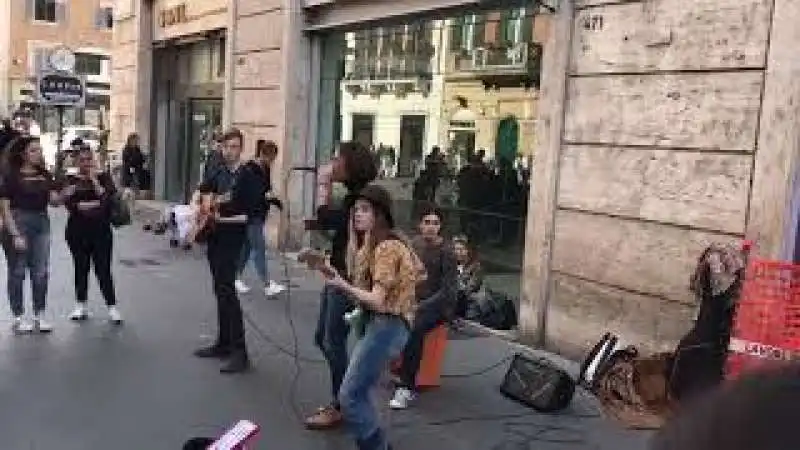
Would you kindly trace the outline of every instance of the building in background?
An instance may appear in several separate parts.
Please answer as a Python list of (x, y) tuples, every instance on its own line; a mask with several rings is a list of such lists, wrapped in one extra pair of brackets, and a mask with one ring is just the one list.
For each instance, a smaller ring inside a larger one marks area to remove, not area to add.
[(382, 161), (385, 175), (406, 177), (415, 175), (423, 158), (433, 146), (438, 146), (442, 98), (442, 78), (438, 63), (441, 52), (439, 21), (418, 21), (407, 24), (366, 29), (346, 34), (345, 71), (341, 84), (342, 140), (358, 140), (367, 147), (373, 147)]
[(463, 159), (468, 153), (484, 151), (487, 159), (512, 164), (521, 156), (526, 157), (533, 155), (535, 143), (535, 124), (543, 43), (550, 14), (541, 14), (544, 10), (537, 4), (498, 11), (468, 14), (448, 20), (446, 28), (446, 53), (444, 69), (444, 117), (440, 140)]
[(65, 125), (87, 125), (100, 126), (108, 120), (105, 116), (110, 106), (111, 67), (110, 52), (113, 24), (113, 0), (0, 0), (0, 115), (9, 115), (20, 110), (30, 111), (40, 125), (42, 133), (55, 132), (58, 126), (57, 115), (54, 109), (39, 106), (35, 97), (34, 83), (37, 71), (45, 64), (51, 52), (59, 48), (67, 48), (76, 54), (76, 73), (85, 76), (88, 85), (85, 108), (65, 110), (64, 119)]

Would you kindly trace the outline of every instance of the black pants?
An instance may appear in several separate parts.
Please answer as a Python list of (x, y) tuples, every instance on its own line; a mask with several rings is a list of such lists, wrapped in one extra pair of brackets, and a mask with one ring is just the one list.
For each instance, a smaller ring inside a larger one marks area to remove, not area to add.
[(216, 344), (234, 351), (246, 351), (243, 315), (239, 299), (235, 290), (235, 283), (239, 261), (246, 236), (246, 228), (244, 224), (219, 224), (209, 237), (207, 247), (207, 253), (218, 310), (218, 336)]
[(424, 345), (424, 340), (427, 333), (434, 329), (439, 325), (445, 322), (445, 317), (442, 310), (442, 306), (439, 302), (425, 303), (423, 300), (415, 313), (414, 322), (411, 327), (410, 335), (403, 351), (400, 379), (402, 386), (412, 390), (416, 389), (416, 378), (420, 367)]
[(116, 305), (116, 297), (111, 269), (113, 242), (113, 234), (110, 226), (86, 227), (68, 225), (66, 231), (66, 240), (73, 259), (74, 267), (74, 285), (77, 302), (85, 303), (88, 298), (88, 278), (90, 266), (93, 266), (99, 287), (107, 305), (112, 306)]

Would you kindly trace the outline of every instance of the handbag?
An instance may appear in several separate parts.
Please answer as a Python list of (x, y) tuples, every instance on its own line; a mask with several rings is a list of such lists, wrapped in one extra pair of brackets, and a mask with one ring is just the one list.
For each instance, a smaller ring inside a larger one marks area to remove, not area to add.
[(129, 225), (132, 223), (132, 218), (130, 209), (127, 203), (123, 200), (121, 195), (117, 191), (111, 195), (109, 200), (110, 204), (110, 222), (113, 227), (117, 228)]

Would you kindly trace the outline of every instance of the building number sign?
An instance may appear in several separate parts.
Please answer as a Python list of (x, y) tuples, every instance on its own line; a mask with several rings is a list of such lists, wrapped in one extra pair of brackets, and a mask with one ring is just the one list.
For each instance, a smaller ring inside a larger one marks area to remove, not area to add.
[(158, 17), (159, 26), (163, 28), (174, 25), (189, 22), (185, 4), (181, 4), (173, 7), (167, 8), (160, 11)]

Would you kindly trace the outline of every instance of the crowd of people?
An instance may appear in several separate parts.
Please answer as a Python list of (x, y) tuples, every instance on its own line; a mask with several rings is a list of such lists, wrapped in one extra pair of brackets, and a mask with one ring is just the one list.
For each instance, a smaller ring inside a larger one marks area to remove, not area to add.
[[(111, 269), (113, 246), (112, 228), (116, 197), (116, 188), (109, 174), (101, 170), (92, 150), (78, 141), (72, 143), (75, 149), (72, 155), (75, 170), (69, 172), (62, 170), (52, 173), (47, 170), (39, 137), (30, 135), (28, 126), (22, 117), (13, 126), (6, 120), (0, 133), (0, 217), (2, 221), (2, 245), (7, 261), (7, 285), (10, 307), (13, 317), (13, 328), (16, 333), (49, 332), (54, 328), (46, 314), (51, 244), (51, 225), (48, 207), (64, 206), (68, 213), (65, 237), (74, 264), (74, 287), (76, 307), (69, 317), (74, 320), (88, 319), (88, 277), (91, 265), (94, 271), (107, 306), (109, 320), (115, 324), (122, 324), (122, 316), (118, 308)], [(25, 315), (24, 282), (27, 276), (31, 281), (32, 314)]]

